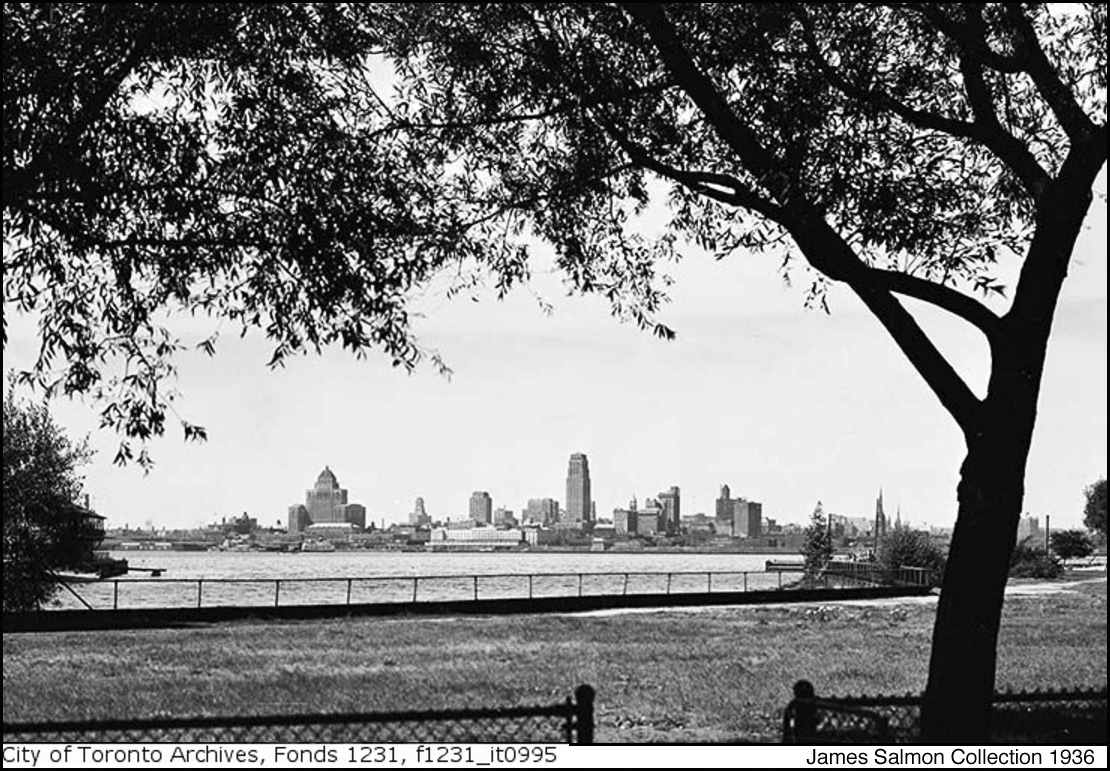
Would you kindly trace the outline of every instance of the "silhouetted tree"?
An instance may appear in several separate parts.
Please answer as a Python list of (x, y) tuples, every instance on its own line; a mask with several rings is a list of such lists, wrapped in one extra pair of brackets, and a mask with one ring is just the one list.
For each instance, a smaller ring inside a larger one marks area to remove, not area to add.
[(1081, 530), (1054, 531), (1050, 537), (1052, 551), (1062, 560), (1079, 559), (1087, 557), (1094, 553), (1094, 545), (1087, 534)]
[(1091, 530), (1101, 535), (1104, 540), (1107, 532), (1107, 483), (1105, 477), (1088, 486), (1085, 490), (1084, 524)]
[(5, 611), (37, 609), (53, 595), (59, 585), (53, 571), (74, 565), (81, 555), (87, 533), (78, 500), (83, 485), (77, 470), (88, 461), (90, 454), (84, 443), (74, 444), (52, 419), (46, 407), (19, 400), (10, 388), (3, 402), (3, 514), (4, 518), (3, 573), (3, 606)]
[[(490, 276), (502, 292), (527, 275), (532, 239), (548, 241), (575, 288), (605, 294), (617, 314), (670, 336), (652, 317), (662, 297), (655, 265), (693, 242), (721, 257), (750, 249), (780, 249), (815, 270), (812, 298), (820, 304), (825, 281), (844, 282), (881, 323), (964, 433), (967, 449), (957, 493), (959, 508), (936, 621), (924, 712), (926, 734), (939, 743), (987, 738), (1004, 585), (1023, 501), (1023, 482), (1055, 306), (1105, 153), (1105, 10), (1098, 4), (702, 4), (10, 4), (5, 6), (5, 304), (36, 311), (43, 322), (39, 381), (69, 392), (109, 392), (103, 421), (132, 438), (162, 431), (167, 404), (160, 389), (179, 343), (158, 321), (161, 309), (178, 307), (261, 328), (275, 341), (274, 364), (292, 352), (338, 343), (355, 351), (381, 347), (398, 366), (411, 366), (424, 353), (408, 328), (406, 293), (449, 265), (464, 281)], [(983, 333), (991, 353), (986, 395), (974, 394), (902, 303), (906, 297), (941, 308)], [(1007, 311), (999, 314), (970, 294), (1002, 295), (995, 264), (1004, 259), (1022, 263)], [(668, 183), (671, 219), (647, 236), (641, 218), (654, 181)], [(130, 364), (118, 390), (105, 387), (103, 362), (115, 354)]]
[(834, 549), (828, 518), (824, 513), (822, 504), (819, 500), (811, 516), (810, 523), (805, 529), (803, 551), (805, 566), (805, 574), (808, 579), (812, 579), (818, 576), (832, 557)]

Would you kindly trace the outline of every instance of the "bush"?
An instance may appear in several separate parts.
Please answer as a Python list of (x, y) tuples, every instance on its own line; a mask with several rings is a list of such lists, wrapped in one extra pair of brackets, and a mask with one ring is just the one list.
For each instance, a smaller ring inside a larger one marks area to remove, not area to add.
[(1064, 566), (1058, 557), (1042, 548), (1030, 544), (1031, 539), (1027, 538), (1017, 544), (1011, 557), (1009, 574), (1010, 578), (1056, 578), (1063, 574)]
[(1081, 530), (1054, 531), (1051, 535), (1051, 544), (1052, 550), (1061, 560), (1080, 559), (1090, 556), (1094, 553), (1094, 544), (1085, 532)]
[(901, 528), (896, 528), (886, 534), (879, 547), (878, 561), (884, 568), (893, 569), (904, 567), (924, 568), (930, 570), (930, 581), (933, 586), (941, 585), (946, 559), (945, 553), (935, 545), (927, 533)]

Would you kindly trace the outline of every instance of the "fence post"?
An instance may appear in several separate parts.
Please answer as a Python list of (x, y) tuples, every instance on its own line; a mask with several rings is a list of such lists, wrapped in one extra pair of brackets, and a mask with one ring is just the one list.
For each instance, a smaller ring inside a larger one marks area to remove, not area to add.
[(198, 578), (197, 585), (197, 607), (200, 608), (202, 604), (202, 580)]
[(352, 585), (353, 579), (348, 578), (347, 583), (346, 604), (350, 605), (351, 601), (352, 589)]
[(279, 607), (280, 585), (280, 580), (275, 580), (275, 608)]
[(118, 610), (119, 581), (116, 580), (114, 582), (113, 606), (113, 610)]
[(478, 582), (478, 577), (476, 574), (474, 577), (474, 600), (477, 601), (479, 593)]
[(627, 592), (629, 576), (627, 572), (624, 575), (624, 579), (622, 595), (627, 595)]
[(581, 685), (575, 690), (576, 708), (576, 722), (577, 744), (594, 744), (594, 705), (595, 691), (590, 685)]
[[(748, 591), (748, 573), (746, 570), (743, 574), (744, 578), (744, 592), (747, 593)], [(781, 572), (780, 575), (780, 582), (781, 580)]]
[(529, 573), (528, 579), (529, 591), (529, 596), (530, 601), (533, 597), (533, 575)]
[(583, 576), (580, 572), (578, 575), (578, 596), (581, 597), (583, 593)]
[(666, 594), (669, 595), (671, 591), (671, 587), (672, 573), (668, 572), (667, 579)]
[(707, 593), (712, 593), (712, 573), (708, 571), (707, 576)]
[(414, 604), (417, 600), (418, 582), (418, 577), (413, 577), (413, 591), (412, 600)]

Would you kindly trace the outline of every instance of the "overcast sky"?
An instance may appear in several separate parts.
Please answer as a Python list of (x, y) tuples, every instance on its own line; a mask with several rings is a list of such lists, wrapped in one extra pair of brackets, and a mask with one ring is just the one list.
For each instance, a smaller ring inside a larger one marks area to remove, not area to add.
[[(97, 429), (93, 406), (64, 400), (53, 405), (55, 417), (75, 435), (89, 434), (98, 454), (86, 473), (93, 506), (115, 526), (190, 527), (247, 511), (264, 523), (285, 522), (287, 506), (300, 502), (326, 464), (375, 521), (403, 521), (420, 495), (433, 517), (464, 518), (471, 491), (488, 489), (496, 506), (520, 510), (531, 496), (564, 499), (568, 458), (574, 451), (588, 454), (597, 511), (604, 518), (634, 495), (641, 501), (675, 484), (681, 488), (683, 513), (711, 512), (720, 484), (764, 505), (764, 517), (803, 523), (819, 499), (833, 513), (872, 517), (876, 495), (882, 487), (888, 511), (919, 525), (952, 526), (963, 443), (956, 426), (875, 319), (842, 287), (830, 291), (831, 315), (804, 309), (804, 273), (787, 287), (774, 256), (739, 256), (719, 262), (694, 251), (668, 271), (676, 281), (662, 319), (679, 333), (671, 343), (614, 320), (601, 298), (568, 297), (558, 275), (541, 271), (530, 286), (502, 302), (482, 294), (451, 299), (432, 289), (415, 303), (426, 315), (416, 323), (423, 344), (439, 351), (455, 372), (448, 381), (427, 364), (411, 376), (373, 355), (360, 362), (341, 350), (290, 360), (284, 370), (267, 370), (271, 349), (261, 335), (223, 335), (213, 359), (194, 352), (179, 359), (179, 413), (208, 430), (208, 442), (185, 444), (177, 425), (150, 446), (156, 465), (151, 472), (111, 464), (119, 438)], [(1026, 483), (1026, 511), (1063, 527), (1082, 522), (1083, 487), (1106, 473), (1106, 235), (1104, 174), (1057, 312)], [(955, 319), (915, 305), (911, 308), (976, 390), (982, 394), (988, 366), (986, 345), (978, 334)], [(32, 325), (14, 320), (4, 357), (5, 369), (29, 366), (37, 345)], [(185, 339), (197, 343), (207, 331), (184, 319), (177, 326)], [(552, 316), (543, 314), (535, 294), (556, 307)]]

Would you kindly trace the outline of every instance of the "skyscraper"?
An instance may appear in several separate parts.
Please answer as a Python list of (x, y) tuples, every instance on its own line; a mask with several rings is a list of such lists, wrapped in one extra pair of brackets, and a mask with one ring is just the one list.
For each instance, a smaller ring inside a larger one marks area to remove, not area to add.
[(305, 504), (295, 504), (289, 508), (289, 521), (288, 532), (292, 534), (302, 532), (311, 525), (335, 525), (346, 524), (361, 529), (365, 527), (366, 510), (362, 505), (348, 502), (348, 491), (340, 486), (334, 473), (327, 466), (319, 475), (313, 488), (306, 491)]
[(490, 524), (492, 520), (492, 499), (488, 492), (482, 491), (476, 491), (471, 495), (469, 506), (470, 520), (479, 524)]
[(662, 519), (659, 524), (659, 530), (669, 535), (673, 535), (678, 532), (680, 523), (680, 492), (678, 486), (672, 486), (666, 491), (659, 493), (658, 499), (663, 508)]
[(565, 522), (580, 526), (589, 520), (592, 504), (588, 460), (584, 453), (575, 453), (570, 456), (566, 487), (566, 515)]

